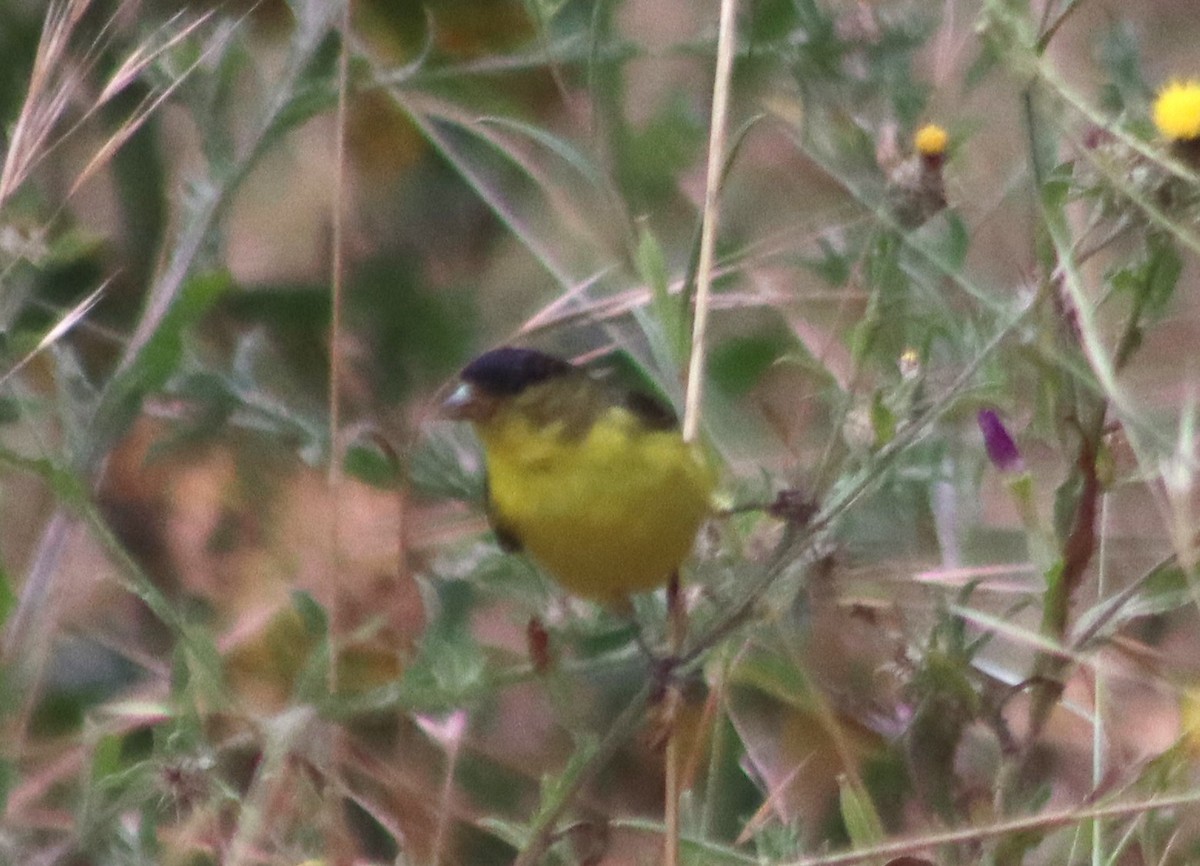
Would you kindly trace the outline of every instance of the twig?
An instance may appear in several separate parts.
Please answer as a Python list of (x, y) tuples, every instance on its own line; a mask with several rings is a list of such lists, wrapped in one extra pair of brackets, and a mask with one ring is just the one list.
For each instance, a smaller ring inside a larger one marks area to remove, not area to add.
[(329, 340), (329, 459), (327, 470), (327, 486), (331, 501), (329, 557), (327, 561), (329, 594), (327, 601), (330, 619), (331, 662), (327, 672), (327, 686), (331, 694), (337, 691), (337, 637), (340, 632), (340, 611), (337, 574), (341, 549), (340, 514), (340, 495), (342, 478), (340, 438), (341, 414), (340, 386), (342, 364), (340, 348), (345, 268), (344, 252), (345, 240), (346, 131), (347, 117), (350, 43), (349, 38), (351, 24), (349, 0), (343, 0), (337, 86), (338, 98), (335, 122), (335, 166), (331, 203), (332, 212), (331, 317)]
[[(1105, 721), (1108, 686), (1103, 665), (1096, 665), (1093, 676), (1094, 687), (1093, 704), (1092, 754), (1092, 784), (1094, 792), (1100, 790), (1108, 763)], [(1097, 578), (1097, 597), (1102, 600), (1106, 592), (1108, 561), (1109, 498), (1105, 493), (1101, 498), (1100, 520), (1099, 559)], [(1092, 821), (1092, 861), (1095, 866), (1101, 866), (1105, 861), (1104, 822), (1098, 818)]]
[[(705, 343), (713, 272), (715, 241), (719, 222), (719, 199), (724, 171), (729, 98), (736, 34), (737, 0), (721, 0), (716, 65), (714, 77), (705, 196), (702, 217), (697, 272), (697, 288), (687, 377), (682, 435), (685, 442), (692, 443), (697, 439), (701, 417), (706, 354)], [(667, 693), (668, 721), (665, 767), (664, 840), (663, 866), (677, 866), (679, 860), (681, 775), (682, 771), (681, 748), (676, 729), (676, 717), (681, 698), (677, 684), (673, 684)], [(676, 577), (673, 609), (670, 613), (671, 652), (677, 657), (683, 647), (686, 619)]]

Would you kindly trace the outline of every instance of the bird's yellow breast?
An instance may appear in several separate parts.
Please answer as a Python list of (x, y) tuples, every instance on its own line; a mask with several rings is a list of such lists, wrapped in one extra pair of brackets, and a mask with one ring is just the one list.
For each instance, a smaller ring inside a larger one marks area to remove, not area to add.
[(538, 423), (521, 411), (503, 411), (479, 429), (488, 465), (490, 507), (494, 522), (517, 538), (532, 557), (573, 593), (600, 601), (616, 601), (630, 594), (663, 585), (689, 554), (698, 528), (708, 512), (715, 477), (697, 448), (684, 443), (677, 430), (647, 430), (629, 410), (611, 406), (583, 431), (571, 431), (562, 422)]

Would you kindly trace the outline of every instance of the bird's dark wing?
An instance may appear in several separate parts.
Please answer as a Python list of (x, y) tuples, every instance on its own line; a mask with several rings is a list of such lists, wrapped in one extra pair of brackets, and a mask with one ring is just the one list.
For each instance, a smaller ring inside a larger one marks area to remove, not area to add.
[(678, 429), (679, 423), (678, 419), (673, 409), (667, 404), (658, 398), (640, 391), (630, 391), (625, 393), (621, 404), (636, 416), (648, 429), (656, 431), (665, 431)]
[(489, 515), (489, 522), (490, 522), (499, 547), (506, 553), (520, 553), (523, 549), (523, 544), (516, 534), (497, 521), (494, 515)]
[(670, 403), (661, 392), (657, 383), (646, 367), (625, 351), (617, 351), (605, 357), (603, 366), (596, 368), (594, 376), (589, 380), (602, 384), (607, 395), (606, 406), (616, 406), (631, 412), (647, 430), (656, 432), (676, 430), (679, 426), (679, 420)]

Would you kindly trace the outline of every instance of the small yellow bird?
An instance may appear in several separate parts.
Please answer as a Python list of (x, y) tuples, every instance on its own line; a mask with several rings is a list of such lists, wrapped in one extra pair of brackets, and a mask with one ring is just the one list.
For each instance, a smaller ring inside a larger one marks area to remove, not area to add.
[(503, 548), (525, 551), (572, 594), (604, 603), (621, 605), (628, 595), (664, 585), (689, 554), (699, 527), (709, 512), (715, 475), (699, 449), (683, 441), (674, 412), (651, 395), (610, 387), (563, 359), (530, 349), (503, 347), (480, 355), (461, 372), (461, 384), (443, 405), (449, 417), (471, 421), (483, 445), (487, 467), (487, 508), (490, 521)]

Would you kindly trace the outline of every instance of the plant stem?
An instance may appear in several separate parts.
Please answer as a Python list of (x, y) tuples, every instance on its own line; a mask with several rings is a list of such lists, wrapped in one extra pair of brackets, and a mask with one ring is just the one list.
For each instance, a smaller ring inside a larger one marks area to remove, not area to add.
[(736, 0), (721, 0), (716, 66), (710, 127), (705, 196), (697, 274), (697, 288), (683, 422), (683, 436), (686, 442), (695, 442), (699, 427), (705, 366), (705, 344), (711, 288), (716, 234), (718, 225), (720, 187), (724, 167), (729, 94), (736, 37)]

